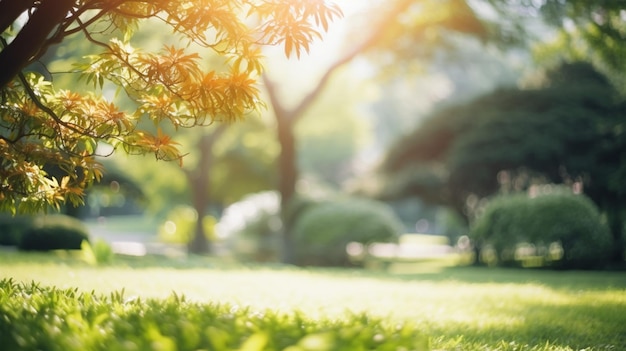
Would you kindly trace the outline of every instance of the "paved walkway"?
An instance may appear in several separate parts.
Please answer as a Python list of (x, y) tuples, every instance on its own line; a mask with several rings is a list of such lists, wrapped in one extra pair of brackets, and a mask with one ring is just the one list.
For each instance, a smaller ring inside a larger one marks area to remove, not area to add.
[(89, 225), (90, 234), (93, 241), (100, 239), (108, 243), (116, 254), (120, 254), (134, 256), (144, 256), (148, 254), (153, 254), (171, 256), (177, 257), (186, 255), (187, 251), (185, 245), (179, 244), (168, 244), (159, 242), (155, 234), (142, 232), (111, 232), (97, 226)]

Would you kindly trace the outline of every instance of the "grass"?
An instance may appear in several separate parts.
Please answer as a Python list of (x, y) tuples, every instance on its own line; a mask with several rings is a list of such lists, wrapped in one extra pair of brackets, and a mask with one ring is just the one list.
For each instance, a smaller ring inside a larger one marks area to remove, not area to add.
[(390, 273), (343, 269), (301, 269), (283, 266), (266, 266), (250, 267), (208, 259), (196, 258), (163, 261), (157, 258), (133, 259), (118, 259), (114, 264), (98, 267), (88, 266), (70, 256), (61, 256), (4, 252), (0, 256), (0, 278), (10, 278), (18, 283), (35, 281), (45, 287), (54, 287), (106, 295), (119, 293), (123, 289), (125, 296), (166, 301), (174, 293), (193, 303), (236, 307), (249, 311), (281, 315), (300, 315), (323, 324), (329, 321), (343, 321), (342, 328), (352, 325), (368, 332), (367, 324), (359, 319), (364, 315), (391, 325), (410, 323), (417, 334), (429, 335), (432, 349), (437, 350), (626, 350), (626, 272), (589, 272), (464, 268), (449, 268), (412, 273), (407, 269), (398, 268)]

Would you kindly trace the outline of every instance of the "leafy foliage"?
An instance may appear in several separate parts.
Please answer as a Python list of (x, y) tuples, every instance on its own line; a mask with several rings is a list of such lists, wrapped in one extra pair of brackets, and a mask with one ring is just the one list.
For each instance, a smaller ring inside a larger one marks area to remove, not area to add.
[[(237, 311), (276, 311), (291, 316), (297, 314), (316, 324), (329, 321), (352, 323), (357, 330), (362, 330), (361, 324), (353, 320), (354, 315), (370, 315), (368, 326), (375, 327), (378, 320), (384, 325), (400, 326), (407, 322), (416, 326), (412, 331), (431, 336), (432, 350), (452, 350), (555, 351), (624, 349), (623, 326), (626, 322), (624, 294), (626, 279), (621, 271), (602, 272), (490, 269), (471, 267), (451, 268), (440, 271), (413, 271), (409, 274), (387, 274), (357, 270), (299, 268), (273, 265), (240, 265), (220, 259), (192, 256), (185, 259), (175, 258), (166, 259), (149, 256), (140, 259), (122, 256), (116, 258), (117, 264), (99, 268), (87, 266), (75, 255), (59, 255), (7, 252), (0, 255), (0, 280), (10, 277), (29, 286), (33, 280), (47, 287), (76, 287), (80, 291), (102, 296), (119, 295), (121, 290), (130, 302), (138, 297), (144, 302), (151, 298), (164, 299), (172, 295), (172, 289), (179, 295), (199, 304), (238, 306)], [(245, 324), (246, 319), (237, 319), (234, 333)], [(393, 334), (381, 334), (386, 340), (400, 331), (394, 328)], [(121, 314), (117, 313), (108, 319), (113, 323)], [(11, 324), (20, 325), (19, 318), (11, 318)], [(81, 279), (67, 279), (71, 272)], [(352, 330), (344, 324), (344, 333)], [(65, 333), (56, 337), (71, 337)]]
[(497, 264), (504, 265), (519, 264), (520, 258), (517, 252), (526, 248), (534, 251), (530, 255), (539, 256), (550, 266), (559, 268), (578, 269), (601, 268), (607, 263), (611, 245), (611, 237), (607, 225), (603, 222), (596, 206), (585, 195), (561, 194), (544, 194), (533, 198), (524, 195), (502, 196), (492, 201), (473, 225), (470, 235), (480, 246), (492, 246), (497, 254)]
[(623, 73), (626, 66), (622, 58), (626, 55), (626, 50), (623, 46), (617, 44), (626, 40), (626, 25), (623, 17), (624, 3), (619, 1), (576, 0), (563, 2), (554, 0), (546, 1), (542, 9), (543, 17), (559, 31), (554, 40), (545, 42), (535, 48), (534, 52), (537, 58), (544, 63), (552, 65), (564, 59), (570, 61), (578, 61), (583, 60), (592, 62), (602, 70), (620, 89), (622, 93), (626, 93), (626, 78)]
[(63, 215), (56, 215), (38, 216), (22, 215), (14, 216), (7, 214), (2, 214), (0, 217), (0, 245), (10, 246), (14, 246), (22, 250), (32, 250), (45, 251), (59, 249), (81, 249), (81, 241), (89, 241), (89, 235), (87, 230), (79, 220)]
[(294, 225), (294, 234), (296, 262), (301, 265), (328, 266), (345, 266), (351, 264), (345, 249), (348, 243), (355, 242), (366, 244), (374, 242), (395, 242), (403, 231), (403, 225), (387, 205), (376, 201), (354, 198), (348, 198), (334, 201), (323, 201), (304, 210), (297, 219)]
[(420, 126), (399, 141), (388, 153), (383, 168), (389, 176), (387, 189), (383, 190), (385, 196), (423, 195), (426, 200), (450, 206), (469, 216), (467, 199), (488, 196), (503, 188), (514, 190), (525, 190), (537, 177), (542, 182), (572, 184), (578, 182), (583, 185), (584, 190), (604, 212), (615, 211), (613, 217), (616, 224), (612, 225), (617, 247), (622, 247), (619, 226), (623, 225), (623, 184), (614, 180), (624, 173), (622, 161), (626, 149), (624, 129), (625, 120), (624, 105), (617, 102), (617, 93), (611, 84), (588, 63), (572, 63), (546, 72), (533, 89), (502, 89), (469, 102), (437, 111)]
[(198, 303), (187, 300), (184, 296), (172, 295), (166, 299), (127, 299), (122, 291), (113, 293), (109, 296), (99, 296), (94, 293), (83, 293), (75, 289), (63, 289), (43, 287), (36, 284), (18, 284), (9, 279), (2, 279), (0, 283), (0, 334), (6, 351), (43, 349), (68, 351), (77, 350), (138, 350), (157, 349), (166, 351), (207, 349), (216, 351), (237, 350), (259, 351), (264, 350), (287, 350), (291, 351), (376, 349), (385, 350), (409, 349), (414, 350), (428, 350), (428, 340), (410, 325), (391, 326), (380, 320), (363, 315), (352, 315), (343, 320), (310, 320), (300, 313), (282, 314), (271, 311), (257, 311), (228, 304)]
[(32, 226), (23, 232), (18, 245), (19, 250), (29, 250), (44, 251), (64, 249), (73, 250), (80, 250), (83, 241), (89, 241), (89, 234), (85, 226), (78, 220), (74, 218), (62, 215), (38, 216)]
[[(330, 21), (341, 15), (339, 8), (323, 1), (233, 1), (209, 0), (88, 2), (63, 0), (52, 5), (48, 2), (0, 3), (2, 39), (0, 89), (0, 210), (14, 212), (44, 211), (49, 206), (58, 208), (65, 202), (81, 204), (84, 188), (101, 178), (103, 170), (97, 159), (99, 143), (104, 142), (133, 154), (154, 154), (157, 159), (183, 161), (178, 143), (160, 129), (152, 133), (141, 127), (143, 121), (151, 121), (158, 126), (168, 124), (181, 128), (239, 119), (261, 106), (256, 82), (262, 70), (260, 46), (282, 44), (288, 57), (309, 50), (309, 43), (327, 29)], [(55, 89), (51, 82), (40, 74), (23, 70), (27, 65), (35, 61), (52, 45), (72, 35), (81, 35), (102, 49), (76, 64), (75, 69), (96, 91), (111, 83), (135, 104), (132, 110), (122, 110), (97, 93), (81, 93)], [(160, 51), (148, 52), (134, 46), (132, 40), (135, 30), (149, 19), (162, 21), (172, 29), (172, 34), (182, 45), (162, 47)], [(221, 63), (206, 67), (205, 63), (209, 55), (218, 57)], [(62, 176), (50, 176), (49, 167), (61, 169)], [(27, 20), (22, 22), (22, 13)]]
[(83, 241), (81, 245), (81, 251), (83, 260), (89, 264), (94, 265), (99, 265), (108, 264), (113, 262), (115, 255), (111, 246), (107, 242), (102, 239), (98, 239), (92, 244), (88, 241)]
[(18, 245), (23, 232), (27, 230), (32, 224), (32, 216), (13, 216), (5, 214), (0, 214), (0, 245), (7, 246), (16, 246)]

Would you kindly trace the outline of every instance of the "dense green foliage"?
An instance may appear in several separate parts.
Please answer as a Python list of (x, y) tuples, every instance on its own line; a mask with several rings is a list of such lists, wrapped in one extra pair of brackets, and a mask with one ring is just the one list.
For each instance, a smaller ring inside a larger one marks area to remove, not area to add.
[(29, 250), (44, 251), (64, 249), (71, 250), (79, 250), (83, 241), (89, 241), (89, 234), (85, 226), (78, 220), (67, 216), (59, 215), (52, 215), (48, 216), (34, 217), (32, 225), (22, 233), (17, 247), (21, 250)]
[(115, 258), (115, 254), (111, 246), (107, 242), (102, 239), (98, 239), (92, 244), (88, 241), (82, 241), (81, 247), (82, 259), (87, 263), (93, 265), (98, 265), (109, 264), (113, 262)]
[(351, 242), (366, 244), (373, 242), (395, 242), (400, 234), (404, 231), (402, 224), (389, 207), (382, 203), (370, 200), (355, 198), (347, 198), (334, 201), (322, 202), (304, 211), (295, 223), (294, 228), (295, 259), (297, 264), (304, 265), (329, 266), (342, 266), (349, 265), (350, 261), (346, 252), (346, 245)]
[(494, 258), (483, 254), (483, 259), (491, 263), (502, 265), (512, 265), (521, 263), (530, 256), (537, 257), (546, 265), (561, 268), (575, 268), (580, 269), (601, 268), (607, 263), (611, 240), (609, 229), (602, 219), (596, 206), (584, 195), (562, 194), (546, 194), (532, 198), (522, 194), (501, 196), (491, 201), (474, 224), (470, 233), (471, 238), (480, 246), (484, 248), (491, 247), (495, 252)]
[[(330, 22), (343, 14), (336, 5), (320, 1), (275, 2), (251, 1), (226, 2), (185, 0), (160, 2), (148, 1), (118, 1), (114, 3), (93, 3), (88, 1), (58, 0), (59, 1), (0, 2), (0, 91), (0, 159), (0, 208), (13, 212), (40, 212), (51, 206), (58, 209), (67, 202), (76, 205), (83, 203), (84, 189), (102, 178), (102, 166), (96, 156), (102, 156), (95, 146), (103, 142), (131, 154), (154, 154), (157, 159), (182, 161), (183, 153), (178, 151), (179, 144), (160, 128), (154, 132), (142, 129), (145, 123), (174, 128), (208, 125), (215, 121), (237, 120), (261, 108), (260, 93), (256, 83), (263, 71), (261, 47), (282, 45), (286, 57), (307, 52), (312, 41), (328, 30)], [(48, 49), (76, 36), (95, 45), (84, 55), (66, 57), (66, 62), (76, 64), (71, 69), (53, 72), (41, 58)], [(158, 49), (137, 42), (136, 31), (153, 20), (167, 26), (170, 32), (162, 31)], [(89, 92), (57, 89), (49, 73), (55, 73), (55, 78), (80, 73), (83, 80), (94, 88)], [(134, 102), (122, 108), (102, 96), (105, 84), (117, 87), (120, 98)], [(57, 167), (61, 176), (52, 176), (44, 167)], [(33, 63), (45, 74), (34, 72)]]
[[(364, 243), (375, 241), (395, 241), (398, 235), (403, 231), (401, 223), (387, 206), (377, 202), (360, 199), (343, 199), (335, 201), (310, 198), (305, 196), (297, 196), (283, 214), (283, 219), (292, 223), (288, 228), (294, 228), (294, 246), (295, 254), (294, 263), (302, 265), (341, 266), (349, 263), (345, 250), (346, 243), (353, 241)], [(283, 249), (280, 236), (283, 227), (279, 216), (278, 199), (275, 193), (267, 192), (250, 196), (228, 208), (218, 226), (219, 234), (227, 237), (232, 251), (237, 258), (246, 261), (259, 261), (263, 262), (280, 260)]]
[(458, 212), (471, 216), (473, 208), (468, 208), (469, 197), (487, 197), (502, 189), (520, 191), (537, 182), (571, 184), (578, 182), (586, 193), (607, 216), (612, 231), (615, 251), (608, 253), (616, 263), (623, 261), (623, 230), (625, 215), (624, 201), (626, 194), (624, 179), (626, 154), (626, 105), (619, 102), (616, 89), (590, 65), (585, 63), (572, 63), (544, 73), (535, 83), (535, 87), (527, 89), (502, 89), (466, 103), (441, 109), (425, 120), (423, 124), (400, 140), (387, 154), (383, 167), (389, 178), (382, 195), (388, 197), (421, 196), (425, 201), (449, 206)]
[(7, 214), (0, 214), (0, 245), (7, 246), (16, 246), (18, 245), (23, 232), (32, 225), (32, 217), (28, 216), (14, 216)]
[(3, 341), (3, 350), (61, 350), (65, 351), (118, 350), (152, 350), (175, 351), (207, 349), (215, 351), (238, 350), (254, 351), (269, 350), (307, 351), (342, 350), (428, 350), (427, 339), (413, 327), (407, 325), (395, 326), (365, 315), (354, 315), (344, 320), (310, 320), (300, 313), (282, 314), (270, 311), (259, 311), (226, 304), (196, 303), (189, 301), (182, 296), (174, 295), (166, 299), (126, 299), (122, 291), (106, 296), (100, 296), (94, 293), (81, 293), (76, 289), (61, 289), (44, 287), (34, 284), (17, 284), (9, 279), (0, 280), (0, 337)]
[[(552, 40), (542, 43), (534, 49), (537, 58), (544, 64), (557, 62), (566, 59), (570, 61), (579, 60), (586, 60), (597, 64), (621, 89), (622, 93), (626, 93), (626, 78), (624, 74), (626, 63), (623, 58), (626, 54), (626, 47), (616, 44), (626, 42), (626, 24), (623, 13), (625, 6), (623, 1), (585, 0), (571, 0), (567, 1), (553, 0), (542, 1), (542, 13), (549, 24), (553, 25), (559, 32)], [(498, 0), (492, 2), (507, 3)], [(567, 22), (564, 18), (568, 18)]]
[(18, 216), (0, 215), (0, 245), (9, 246), (14, 246), (22, 250), (31, 250), (44, 251), (60, 249), (80, 249), (83, 240), (89, 241), (89, 234), (87, 228), (78, 220), (68, 216), (62, 215), (30, 216), (26, 215)]

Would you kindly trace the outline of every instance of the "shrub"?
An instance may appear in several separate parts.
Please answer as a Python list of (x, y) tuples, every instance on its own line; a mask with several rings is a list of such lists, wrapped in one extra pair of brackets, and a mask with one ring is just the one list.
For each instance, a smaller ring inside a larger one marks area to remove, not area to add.
[(105, 241), (101, 239), (99, 239), (94, 242), (96, 243), (91, 244), (87, 241), (83, 241), (81, 247), (82, 254), (83, 260), (92, 265), (98, 265), (111, 263), (114, 259), (115, 255), (111, 246)]
[(483, 213), (473, 225), (470, 234), (475, 243), (484, 248), (492, 249), (495, 254), (491, 263), (502, 265), (520, 264), (522, 255), (540, 257), (543, 264), (555, 267), (573, 269), (601, 268), (607, 261), (610, 248), (611, 237), (608, 227), (603, 221), (597, 208), (586, 196), (560, 193), (558, 194), (547, 194), (531, 198), (524, 195), (518, 195), (498, 197), (490, 202)]
[[(478, 219), (474, 222), (469, 235), (476, 245), (485, 249), (484, 253), (483, 261), (488, 264), (497, 264), (501, 266), (511, 265), (515, 264), (514, 254), (518, 243), (528, 242), (530, 240), (524, 224), (528, 216), (527, 211), (528, 199), (526, 195), (519, 194), (513, 195), (497, 197), (490, 202)], [(492, 249), (495, 256), (491, 255)]]
[(24, 232), (17, 247), (21, 250), (27, 250), (44, 251), (64, 249), (71, 250), (80, 250), (83, 240), (89, 241), (89, 236), (86, 228), (78, 219), (63, 215), (52, 215), (39, 217), (34, 220), (33, 225)]
[(325, 202), (324, 197), (313, 197), (309, 195), (303, 194), (296, 194), (292, 199), (288, 205), (285, 211), (284, 215), (284, 219), (287, 223), (287, 227), (291, 228), (300, 217), (308, 210), (323, 202)]
[(404, 231), (401, 223), (389, 206), (376, 201), (356, 198), (348, 198), (330, 202), (323, 202), (310, 208), (297, 219), (293, 228), (296, 263), (302, 265), (333, 266), (344, 266), (349, 265), (350, 261), (346, 252), (346, 245), (351, 242), (366, 244), (374, 242), (397, 242), (399, 234)]
[(31, 225), (33, 220), (32, 217), (26, 216), (14, 216), (6, 214), (0, 214), (0, 245), (5, 246), (16, 246), (18, 245), (23, 232), (27, 230)]
[(598, 209), (590, 199), (581, 195), (556, 194), (547, 196), (540, 196), (533, 199), (529, 214), (533, 220), (529, 226), (529, 231), (535, 234), (532, 238), (534, 242), (544, 246), (550, 243), (557, 243), (561, 246), (563, 255), (562, 259), (552, 262), (553, 266), (565, 268), (599, 268), (606, 264), (611, 250), (611, 234), (607, 224), (603, 222)]

